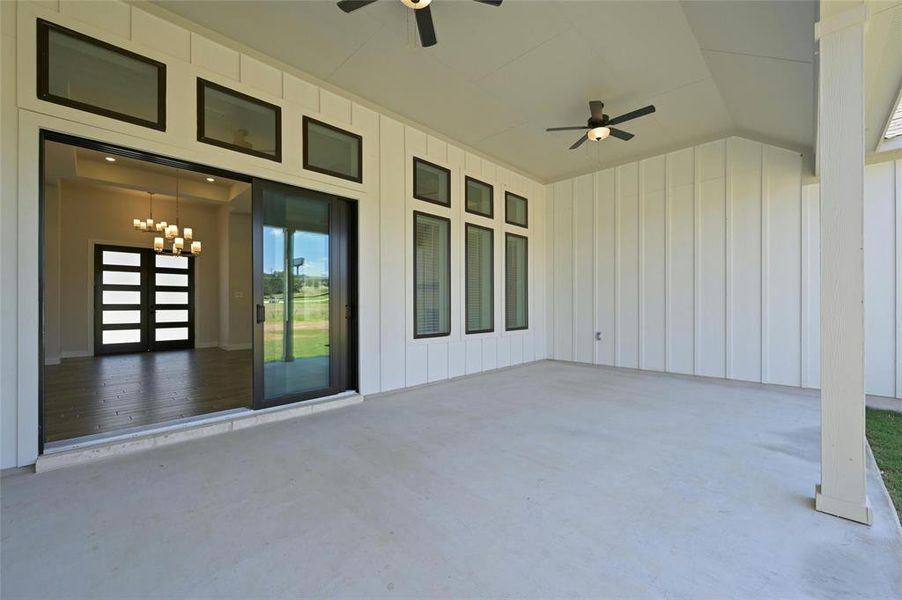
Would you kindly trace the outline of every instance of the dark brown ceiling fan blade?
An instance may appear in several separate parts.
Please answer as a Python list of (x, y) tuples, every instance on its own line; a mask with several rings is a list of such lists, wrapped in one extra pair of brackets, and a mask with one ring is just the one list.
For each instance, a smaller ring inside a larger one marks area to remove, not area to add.
[(376, 1), (377, 0), (339, 0), (337, 4), (340, 9), (347, 13), (349, 13), (366, 6)]
[(427, 47), (435, 45), (437, 41), (431, 11), (431, 5), (426, 7), (414, 10), (415, 15), (422, 46)]
[(474, 1), (493, 6), (499, 6), (502, 4), (502, 0), (476, 0)]
[(573, 150), (577, 148), (587, 141), (587, 135), (582, 135), (575, 143), (571, 145), (569, 149)]
[(655, 112), (656, 108), (652, 105), (648, 105), (648, 106), (635, 110), (611, 119), (608, 121), (607, 125), (614, 125), (647, 115)]
[(615, 137), (622, 140), (627, 141), (633, 138), (634, 134), (615, 128), (609, 128), (610, 132), (610, 136)]
[(589, 107), (592, 119), (599, 121), (603, 119), (603, 115), (604, 103), (600, 101), (596, 100), (589, 101)]
[(559, 127), (547, 128), (546, 131), (548, 132), (561, 131), (580, 130), (584, 130), (588, 128), (584, 125), (579, 126), (575, 126)]

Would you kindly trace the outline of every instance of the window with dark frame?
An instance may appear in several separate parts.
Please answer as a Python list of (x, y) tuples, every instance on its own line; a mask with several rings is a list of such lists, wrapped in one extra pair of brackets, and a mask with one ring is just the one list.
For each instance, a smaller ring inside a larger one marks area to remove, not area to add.
[(281, 142), (281, 111), (280, 107), (206, 80), (197, 78), (197, 137), (198, 141), (242, 153), (274, 161), (281, 162), (282, 151)]
[(320, 121), (304, 116), (303, 121), (303, 168), (312, 171), (356, 182), (362, 184), (362, 150), (363, 138), (359, 135)]
[(413, 157), (413, 197), (416, 199), (437, 204), (442, 206), (451, 207), (450, 187), (451, 177), (451, 170), (416, 157)]
[(505, 327), (507, 331), (528, 329), (528, 241), (526, 237), (506, 232), (505, 237)]
[(528, 200), (524, 197), (505, 191), (505, 223), (525, 228), (528, 228)]
[(162, 131), (166, 130), (166, 68), (165, 64), (47, 21), (37, 19), (37, 97), (42, 100), (130, 123)]
[(467, 176), (465, 179), (465, 211), (471, 213), (490, 218), (494, 218), (493, 193), (493, 186), (471, 177)]
[(470, 223), (465, 224), (465, 317), (467, 334), (485, 333), (494, 332), (494, 251), (493, 244), (494, 230)]
[(414, 338), (425, 338), (447, 336), (451, 331), (451, 302), (450, 219), (432, 214), (414, 211), (413, 216), (413, 234), (414, 332)]

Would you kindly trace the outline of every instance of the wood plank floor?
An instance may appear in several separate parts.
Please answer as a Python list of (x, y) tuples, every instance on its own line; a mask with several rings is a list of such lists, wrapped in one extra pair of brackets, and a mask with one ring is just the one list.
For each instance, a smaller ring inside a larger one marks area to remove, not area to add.
[(45, 443), (139, 426), (143, 426), (220, 411), (250, 406), (252, 399), (252, 351), (226, 351), (219, 349), (197, 349), (69, 359), (64, 360), (58, 365), (44, 366), (44, 425)]

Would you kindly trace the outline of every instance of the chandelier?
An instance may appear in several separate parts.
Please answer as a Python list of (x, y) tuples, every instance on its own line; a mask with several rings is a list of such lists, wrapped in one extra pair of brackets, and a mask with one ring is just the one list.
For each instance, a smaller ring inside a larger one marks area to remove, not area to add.
[[(165, 221), (155, 222), (153, 216), (153, 203), (154, 193), (149, 193), (149, 199), (150, 216), (145, 219), (133, 219), (133, 226), (135, 230), (154, 234), (153, 247), (158, 254), (169, 254), (178, 256), (187, 251), (184, 244), (189, 243), (188, 251), (195, 256), (202, 254), (202, 242), (193, 238), (193, 228), (185, 227), (180, 231), (180, 215), (179, 211), (180, 197), (180, 171), (177, 170), (176, 195), (176, 221), (171, 224)], [(171, 245), (168, 250), (164, 245), (171, 239)]]

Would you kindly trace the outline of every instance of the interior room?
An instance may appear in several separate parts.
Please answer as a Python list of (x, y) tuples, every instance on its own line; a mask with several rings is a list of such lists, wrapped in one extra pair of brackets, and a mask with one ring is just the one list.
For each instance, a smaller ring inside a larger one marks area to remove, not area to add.
[[(44, 240), (43, 428), (45, 445), (59, 444), (202, 415), (248, 407), (252, 382), (251, 277), (251, 184), (53, 141), (44, 142)], [(185, 252), (175, 257), (171, 249), (180, 240)], [(179, 230), (170, 236), (165, 230), (170, 224)]]
[(10, 0), (0, 2), (0, 590), (3, 599), (313, 598), (902, 598), (902, 0)]

